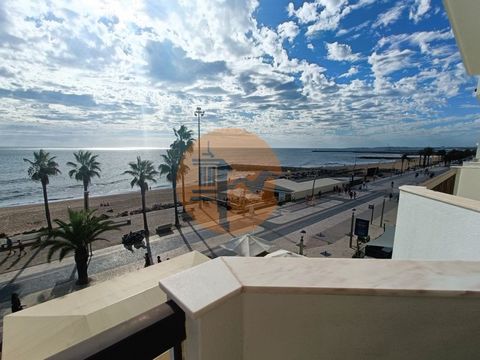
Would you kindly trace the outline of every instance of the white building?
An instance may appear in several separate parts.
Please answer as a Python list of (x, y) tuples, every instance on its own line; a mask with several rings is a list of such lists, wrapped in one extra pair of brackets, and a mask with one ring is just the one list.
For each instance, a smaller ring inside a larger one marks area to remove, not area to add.
[(320, 179), (298, 182), (287, 179), (278, 179), (265, 181), (264, 186), (264, 191), (269, 191), (273, 193), (275, 197), (279, 202), (297, 200), (303, 199), (313, 194), (315, 196), (321, 193), (331, 192), (335, 186), (341, 186), (350, 182), (346, 179), (320, 178)]

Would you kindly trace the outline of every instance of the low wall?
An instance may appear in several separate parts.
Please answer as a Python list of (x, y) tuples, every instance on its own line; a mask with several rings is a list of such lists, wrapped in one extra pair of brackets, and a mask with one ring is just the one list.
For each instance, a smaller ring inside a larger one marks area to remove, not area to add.
[(477, 279), (480, 274), (480, 262), (429, 262), (381, 260), (283, 258), (218, 258), (207, 263), (160, 281), (160, 286), (185, 311), (187, 320), (186, 360), (264, 360), (357, 359), (446, 359), (477, 359), (480, 345), (475, 334), (480, 333), (480, 313), (478, 309), (480, 298), (480, 285)]
[(410, 186), (401, 186), (400, 193), (393, 252), (392, 258), (400, 260), (480, 260), (480, 202), (469, 199), (437, 192), (420, 187)]

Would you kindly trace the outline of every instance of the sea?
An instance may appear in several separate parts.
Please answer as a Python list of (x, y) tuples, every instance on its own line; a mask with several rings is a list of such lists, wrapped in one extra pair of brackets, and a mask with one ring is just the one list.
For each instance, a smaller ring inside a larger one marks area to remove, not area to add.
[[(32, 159), (35, 149), (0, 148), (0, 207), (5, 207), (39, 203), (44, 202), (40, 183), (30, 180), (27, 174), (28, 163), (24, 162), (24, 158)], [(98, 155), (98, 160), (101, 164), (101, 178), (94, 178), (89, 190), (91, 196), (99, 196), (123, 193), (138, 190), (130, 188), (130, 177), (122, 173), (128, 169), (128, 163), (136, 160), (137, 155), (146, 160), (152, 160), (157, 167), (161, 162), (161, 155), (166, 153), (166, 149), (87, 149)], [(386, 159), (381, 160), (363, 159), (354, 149), (333, 151), (314, 151), (310, 148), (274, 148), (273, 150), (282, 166), (299, 167), (339, 166), (344, 165), (393, 161)], [(55, 157), (61, 171), (60, 175), (50, 177), (50, 182), (48, 186), (49, 201), (57, 201), (69, 199), (82, 198), (83, 194), (82, 184), (68, 177), (69, 168), (65, 165), (69, 161), (74, 161), (73, 154), (77, 149), (55, 148), (57, 149), (43, 149)], [(152, 184), (152, 189), (171, 187), (164, 177), (159, 177), (156, 184)], [(368, 156), (386, 157), (384, 153), (369, 153)], [(387, 154), (393, 158), (398, 158), (399, 154)]]

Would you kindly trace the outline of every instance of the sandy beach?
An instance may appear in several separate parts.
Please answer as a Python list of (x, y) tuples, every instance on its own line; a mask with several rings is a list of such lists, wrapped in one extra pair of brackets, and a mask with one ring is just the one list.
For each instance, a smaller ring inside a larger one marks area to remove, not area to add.
[[(39, 228), (46, 225), (44, 203), (39, 204), (25, 205), (10, 207), (0, 208), (0, 233), (5, 233), (11, 235)], [(132, 191), (126, 193), (106, 196), (90, 197), (90, 209), (96, 209), (96, 215), (106, 214), (112, 217), (116, 217), (120, 214), (126, 211), (130, 212), (141, 209), (141, 199), (139, 191)], [(76, 199), (48, 203), (52, 219), (66, 219), (67, 215), (67, 209), (79, 210), (83, 210), (83, 199)], [(173, 203), (172, 193), (171, 189), (150, 190), (146, 195), (147, 207), (151, 207), (157, 204), (168, 204)], [(99, 206), (102, 204), (109, 204), (109, 206)], [(41, 190), (39, 185), (39, 192)]]
[[(44, 207), (43, 203), (27, 205), (0, 208), (0, 233), (5, 233), (9, 235), (13, 235), (40, 228), (46, 225)], [(139, 191), (132, 191), (126, 193), (114, 195), (96, 197), (92, 193), (90, 199), (90, 209), (96, 209), (98, 215), (105, 214), (112, 218), (121, 218), (120, 214), (141, 209), (141, 200)], [(51, 215), (51, 219), (66, 219), (67, 215), (67, 209), (81, 210), (83, 207), (83, 199), (74, 199), (49, 203)], [(172, 189), (158, 189), (147, 192), (147, 207), (150, 207), (162, 205), (173, 204)], [(355, 165), (355, 172), (372, 167), (378, 167), (381, 169), (401, 169), (401, 161)], [(341, 174), (352, 170), (354, 165), (350, 165), (336, 168)], [(168, 219), (161, 219), (150, 224), (151, 228), (162, 223), (168, 222)], [(415, 166), (416, 161), (410, 161), (410, 167)], [(322, 168), (309, 168), (304, 171), (311, 171)], [(152, 211), (148, 218), (153, 216), (158, 211)], [(133, 221), (139, 216), (129, 216)], [(140, 221), (139, 224), (135, 224), (135, 229), (140, 226)], [(181, 191), (179, 191), (179, 200), (181, 200)], [(41, 191), (40, 184), (37, 191)], [(101, 206), (101, 204), (108, 204), (108, 206)], [(405, 161), (404, 168), (408, 166)], [(171, 212), (167, 210), (162, 212)]]

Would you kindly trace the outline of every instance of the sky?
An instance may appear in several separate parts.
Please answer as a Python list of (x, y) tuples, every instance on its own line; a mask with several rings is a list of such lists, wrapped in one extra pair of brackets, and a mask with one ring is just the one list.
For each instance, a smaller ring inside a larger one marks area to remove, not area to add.
[(128, 1), (86, 0), (1, 0), (0, 8), (0, 146), (77, 147), (167, 147), (173, 139), (172, 129), (184, 124), (196, 130), (195, 108), (200, 105), (206, 114), (202, 119), (202, 132), (233, 127), (253, 132), (275, 147), (428, 146), (472, 146), (480, 137), (480, 104), (474, 95), (477, 80), (466, 74), (446, 13), (440, 0), (318, 0), (314, 1), (246, 0), (132, 0)]

